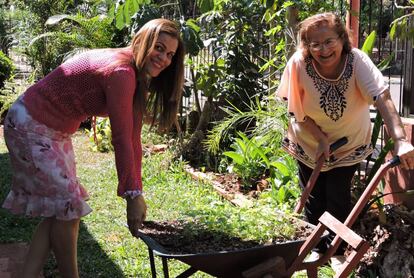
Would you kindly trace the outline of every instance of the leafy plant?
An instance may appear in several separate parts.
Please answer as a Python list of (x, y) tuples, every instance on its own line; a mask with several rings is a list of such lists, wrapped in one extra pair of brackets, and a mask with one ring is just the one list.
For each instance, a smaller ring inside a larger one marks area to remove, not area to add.
[(231, 146), (234, 151), (229, 151), (223, 152), (223, 156), (224, 155), (232, 159), (232, 165), (231, 170), (237, 174), (241, 178), (243, 182), (246, 186), (250, 186), (261, 177), (265, 174), (266, 169), (270, 169), (270, 162), (266, 154), (270, 151), (270, 148), (265, 147), (263, 138), (257, 137), (249, 138), (241, 132), (237, 132), (238, 138), (234, 138), (235, 142)]
[[(41, 34), (32, 39), (27, 50), (27, 54), (31, 57), (41, 70), (42, 75), (47, 74), (56, 67), (69, 55), (83, 49), (87, 49), (113, 47), (112, 37), (114, 33), (114, 29), (109, 18), (101, 16), (96, 16), (91, 18), (87, 18), (80, 14), (70, 15), (62, 14), (49, 17), (45, 24), (51, 29)], [(48, 51), (43, 51), (45, 47)]]
[(129, 0), (121, 1), (117, 0), (112, 6), (109, 11), (110, 18), (114, 20), (116, 28), (120, 30), (127, 26), (131, 25), (131, 20), (139, 11), (142, 6), (151, 4), (151, 0)]
[(13, 64), (12, 60), (8, 57), (0, 50), (0, 89), (3, 88), (5, 82), (13, 77), (13, 72), (14, 74), (15, 67)]
[(390, 37), (393, 39), (397, 37), (403, 39), (407, 39), (414, 40), (414, 30), (412, 27), (412, 21), (414, 17), (414, 1), (410, 0), (409, 5), (405, 6), (401, 6), (397, 5), (397, 9), (411, 11), (401, 16), (394, 20), (391, 24)]
[(7, 112), (11, 106), (15, 101), (21, 93), (21, 92), (14, 87), (10, 87), (7, 85), (2, 89), (0, 89), (0, 122), (2, 122)]
[(109, 152), (114, 150), (112, 143), (111, 144), (112, 139), (112, 135), (110, 123), (109, 118), (106, 118), (96, 117), (95, 124), (96, 125), (92, 124), (92, 128), (88, 131), (89, 138), (90, 140), (93, 144), (92, 150), (94, 151), (103, 152)]
[(271, 197), (275, 202), (278, 206), (283, 207), (284, 206), (289, 208), (292, 210), (295, 204), (301, 193), (301, 190), (298, 185), (297, 164), (295, 159), (288, 154), (286, 154), (283, 150), (279, 150), (285, 154), (281, 155), (276, 161), (272, 161), (270, 164), (272, 167), (270, 182), (272, 189), (270, 193)]
[(261, 101), (257, 98), (251, 101), (248, 111), (242, 111), (233, 105), (231, 104), (227, 107), (220, 108), (226, 113), (226, 117), (215, 125), (209, 133), (205, 142), (206, 145), (209, 151), (216, 154), (222, 152), (222, 141), (229, 140), (232, 136), (232, 130), (236, 130), (239, 126), (246, 126), (250, 127), (249, 129), (244, 131), (252, 136), (257, 136), (264, 137), (268, 145), (275, 149), (279, 148), (283, 137), (284, 131), (287, 127), (288, 120), (285, 105), (274, 98), (271, 96)]

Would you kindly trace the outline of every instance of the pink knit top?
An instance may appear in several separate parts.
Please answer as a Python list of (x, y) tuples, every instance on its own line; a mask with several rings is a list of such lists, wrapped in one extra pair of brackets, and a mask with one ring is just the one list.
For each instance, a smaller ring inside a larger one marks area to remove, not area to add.
[(130, 64), (104, 68), (116, 59), (119, 51), (112, 49), (100, 49), (86, 52), (76, 56), (62, 64), (45, 77), (28, 89), (23, 96), (23, 101), (31, 116), (36, 120), (55, 130), (72, 134), (79, 128), (81, 122), (92, 116), (109, 116), (112, 132), (112, 143), (114, 147), (116, 166), (118, 177), (118, 196), (122, 196), (129, 191), (142, 191), (141, 169), (142, 151), (140, 133), (141, 135), (142, 120), (133, 121), (133, 98), (136, 86), (135, 70)]

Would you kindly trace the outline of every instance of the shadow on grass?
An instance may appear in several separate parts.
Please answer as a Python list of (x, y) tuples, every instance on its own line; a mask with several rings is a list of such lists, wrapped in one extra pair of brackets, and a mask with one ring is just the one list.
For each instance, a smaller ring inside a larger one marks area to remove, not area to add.
[[(93, 236), (88, 230), (87, 226), (81, 221), (78, 243), (78, 260), (80, 277), (124, 277), (122, 271), (108, 256), (103, 250)], [(13, 215), (7, 210), (0, 208), (0, 243), (29, 242), (33, 231), (41, 218), (31, 218)], [(11, 179), (11, 171), (8, 153), (0, 153), (0, 204), (3, 203), (10, 189)], [(44, 277), (58, 277), (56, 262), (51, 255), (44, 269)]]

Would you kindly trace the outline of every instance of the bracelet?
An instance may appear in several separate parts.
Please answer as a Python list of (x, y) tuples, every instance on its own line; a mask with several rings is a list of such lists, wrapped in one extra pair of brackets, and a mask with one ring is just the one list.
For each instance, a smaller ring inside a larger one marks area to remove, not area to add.
[(126, 199), (133, 199), (139, 196), (143, 195), (143, 192), (139, 190), (129, 190), (131, 191), (126, 191), (123, 195), (122, 197)]

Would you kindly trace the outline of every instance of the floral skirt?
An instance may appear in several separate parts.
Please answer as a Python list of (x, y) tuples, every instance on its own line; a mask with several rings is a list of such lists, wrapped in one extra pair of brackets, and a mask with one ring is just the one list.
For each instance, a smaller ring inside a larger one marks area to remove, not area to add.
[(13, 175), (11, 189), (3, 204), (3, 208), (9, 209), (13, 214), (24, 214), (30, 216), (53, 217), (62, 220), (69, 220), (79, 218), (86, 215), (92, 211), (86, 202), (88, 195), (86, 191), (77, 179), (74, 153), (70, 135), (56, 131), (34, 120), (28, 113), (21, 97), (11, 106), (4, 123), (4, 136), (10, 157)]

